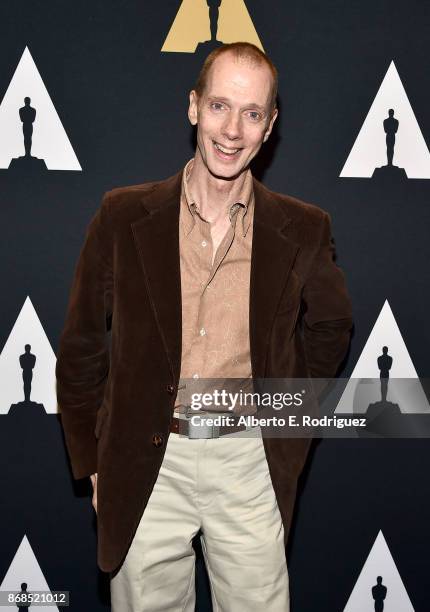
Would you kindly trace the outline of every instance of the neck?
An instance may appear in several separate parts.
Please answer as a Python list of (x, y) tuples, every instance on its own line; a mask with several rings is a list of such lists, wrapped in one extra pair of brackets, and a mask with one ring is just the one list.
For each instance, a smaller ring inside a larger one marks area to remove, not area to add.
[(237, 177), (230, 179), (225, 179), (217, 177), (210, 173), (197, 149), (188, 180), (188, 187), (191, 195), (198, 205), (201, 215), (211, 223), (229, 220), (229, 213), (231, 205), (238, 200), (243, 190), (247, 172), (247, 167)]

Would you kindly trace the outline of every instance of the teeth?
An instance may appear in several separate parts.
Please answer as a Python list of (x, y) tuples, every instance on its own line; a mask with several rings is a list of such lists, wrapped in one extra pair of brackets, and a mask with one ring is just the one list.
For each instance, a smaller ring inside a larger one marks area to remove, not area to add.
[(239, 148), (233, 150), (227, 149), (223, 147), (217, 143), (214, 143), (216, 148), (220, 150), (222, 152), (228, 154), (235, 154), (238, 150), (239, 152)]

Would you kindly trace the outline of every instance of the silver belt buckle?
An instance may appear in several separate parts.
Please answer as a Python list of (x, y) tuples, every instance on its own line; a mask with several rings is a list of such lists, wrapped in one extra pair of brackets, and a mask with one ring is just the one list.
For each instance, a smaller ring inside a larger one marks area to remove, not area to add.
[[(204, 423), (206, 417), (212, 420), (216, 415), (197, 411), (192, 409), (190, 405), (186, 406), (185, 414), (188, 421), (188, 439), (206, 439), (219, 438), (219, 433), (220, 427), (216, 425)], [(198, 424), (193, 424), (190, 417), (199, 415)]]

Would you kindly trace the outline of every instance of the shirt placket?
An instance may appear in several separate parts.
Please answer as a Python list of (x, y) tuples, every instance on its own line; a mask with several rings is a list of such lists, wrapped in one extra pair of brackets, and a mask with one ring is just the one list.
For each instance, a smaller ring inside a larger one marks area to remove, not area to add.
[(235, 233), (236, 224), (238, 215), (237, 211), (232, 218), (231, 223), (216, 252), (215, 257), (208, 280), (207, 281), (206, 286), (210, 284), (225, 258), (227, 254), (230, 249), (234, 239)]
[[(206, 364), (208, 351), (208, 347), (211, 343), (211, 339), (210, 335), (212, 331), (208, 327), (206, 319), (212, 300), (216, 297), (213, 290), (217, 291), (213, 280), (228, 252), (234, 239), (237, 214), (234, 215), (230, 226), (220, 244), (215, 255), (213, 266), (211, 263), (213, 252), (213, 243), (210, 231), (210, 223), (200, 217), (198, 213), (196, 214), (199, 231), (200, 248), (204, 250), (205, 254), (200, 257), (202, 272), (202, 292), (199, 300), (197, 322), (195, 333), (195, 338), (192, 346), (193, 360), (196, 365), (194, 377), (199, 378), (206, 376)], [(210, 295), (207, 293), (210, 289)]]

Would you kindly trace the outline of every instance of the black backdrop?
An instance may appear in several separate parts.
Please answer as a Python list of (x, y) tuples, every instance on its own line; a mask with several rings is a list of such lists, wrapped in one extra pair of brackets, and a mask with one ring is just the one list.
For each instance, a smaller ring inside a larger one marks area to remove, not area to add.
[[(201, 54), (159, 52), (181, 1), (92, 0), (12, 2), (3, 0), (0, 7), (0, 99), (6, 90), (24, 50), (28, 46), (81, 165), (83, 172), (51, 171), (31, 176), (0, 170), (0, 257), (2, 288), (0, 304), (0, 347), (5, 343), (28, 294), (55, 352), (62, 327), (73, 270), (88, 222), (105, 191), (113, 187), (164, 178), (176, 172), (193, 154), (192, 132), (186, 116), (189, 91), (202, 60)], [(385, 300), (389, 300), (419, 376), (427, 376), (428, 338), (430, 181), (414, 178), (395, 185), (338, 177), (389, 65), (394, 60), (427, 144), (430, 140), (430, 78), (428, 52), (430, 9), (427, 2), (311, 0), (270, 1), (246, 0), (247, 8), (265, 49), (280, 70), (280, 115), (275, 131), (254, 171), (270, 188), (314, 202), (331, 213), (339, 263), (345, 271), (354, 306), (355, 332), (343, 375), (350, 375)], [(416, 612), (428, 610), (428, 549), (430, 541), (428, 474), (428, 440), (325, 440), (316, 444), (304, 475), (289, 550), (292, 612), (334, 612), (343, 610), (379, 530), (384, 533)], [(1, 495), (0, 500), (0, 584), (25, 533), (51, 590), (68, 589), (71, 593), (71, 611), (109, 610), (108, 582), (96, 565), (96, 521), (91, 504), (89, 482), (73, 482), (58, 419), (55, 415), (0, 418)], [(199, 610), (209, 610), (207, 585), (202, 570), (199, 575)]]

